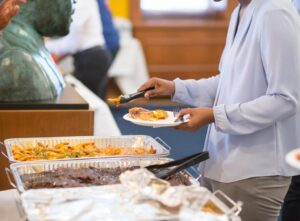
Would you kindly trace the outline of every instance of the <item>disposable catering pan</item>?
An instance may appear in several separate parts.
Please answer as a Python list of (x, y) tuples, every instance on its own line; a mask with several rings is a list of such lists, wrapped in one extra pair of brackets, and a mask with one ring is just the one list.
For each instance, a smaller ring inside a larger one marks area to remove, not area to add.
[[(16, 160), (13, 154), (12, 149), (13, 146), (18, 146), (24, 148), (30, 146), (34, 147), (40, 144), (50, 147), (63, 143), (67, 143), (72, 146), (77, 145), (84, 143), (94, 142), (97, 148), (117, 147), (124, 148), (143, 148), (147, 150), (153, 149), (156, 151), (155, 154), (148, 154), (128, 155), (102, 156), (84, 157), (84, 159), (89, 158), (115, 157), (148, 157), (153, 155), (162, 157), (170, 155), (170, 147), (161, 139), (157, 137), (155, 139), (149, 136), (141, 135), (128, 135), (126, 136), (103, 137), (99, 136), (89, 136), (67, 137), (53, 137), (31, 138), (20, 138), (8, 139), (4, 141), (4, 145), (6, 149), (6, 155), (2, 147), (1, 150), (2, 154), (12, 163), (21, 162), (20, 160)], [(57, 159), (58, 160), (70, 160), (81, 159), (72, 156), (67, 158)]]
[[(149, 193), (149, 189), (155, 189), (153, 186), (144, 188), (138, 185), (134, 190), (120, 184), (111, 186), (88, 187), (57, 189), (37, 189), (29, 190), (21, 194), (20, 213), (23, 218), (29, 221), (52, 220), (99, 220), (130, 221), (150, 220), (161, 221), (189, 220), (214, 221), (241, 221), (238, 215), (241, 210), (241, 203), (233, 201), (220, 191), (214, 194), (202, 187), (185, 187), (184, 196), (179, 193), (183, 193), (182, 187), (172, 189), (173, 194), (169, 198), (156, 195), (150, 196), (144, 193)], [(174, 206), (174, 195), (181, 195), (180, 200)], [(223, 214), (221, 215), (213, 208), (218, 208)], [(165, 207), (166, 203), (169, 207)]]
[[(147, 158), (136, 158), (112, 158), (92, 159), (60, 161), (47, 161), (33, 162), (15, 163), (10, 165), (10, 170), (6, 168), (7, 175), (10, 183), (13, 187), (18, 189), (21, 193), (27, 190), (27, 189), (25, 184), (27, 180), (25, 179), (43, 179), (43, 175), (35, 176), (42, 173), (52, 171), (59, 168), (73, 168), (71, 169), (87, 168), (91, 167), (99, 169), (109, 168), (125, 168), (138, 166), (143, 167), (150, 165), (156, 164), (160, 164), (165, 163), (172, 160), (169, 158), (161, 158), (157, 157)], [(189, 179), (191, 184), (199, 184), (197, 180), (191, 176), (188, 172), (184, 171), (182, 175)], [(14, 176), (15, 183), (13, 183), (10, 175)], [(26, 174), (26, 176), (22, 175)]]

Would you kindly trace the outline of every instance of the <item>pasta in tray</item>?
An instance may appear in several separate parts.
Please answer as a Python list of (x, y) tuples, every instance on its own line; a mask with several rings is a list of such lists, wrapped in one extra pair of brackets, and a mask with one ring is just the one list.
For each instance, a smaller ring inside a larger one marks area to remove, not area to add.
[(94, 142), (90, 142), (82, 143), (75, 145), (70, 145), (68, 142), (60, 143), (52, 147), (50, 147), (39, 142), (34, 146), (31, 145), (27, 146), (20, 146), (16, 145), (12, 146), (12, 152), (15, 160), (20, 161), (48, 160), (62, 159), (71, 158), (94, 157), (109, 156), (117, 156), (132, 155), (136, 155), (155, 154), (156, 150), (152, 147), (147, 149), (142, 147), (119, 147), (109, 146), (104, 148), (100, 148), (96, 146)]

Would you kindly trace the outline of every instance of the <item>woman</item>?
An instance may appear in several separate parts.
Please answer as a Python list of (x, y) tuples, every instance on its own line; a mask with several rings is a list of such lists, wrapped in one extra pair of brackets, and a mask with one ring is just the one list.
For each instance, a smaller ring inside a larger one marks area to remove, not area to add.
[(13, 17), (18, 13), (19, 9), (19, 4), (24, 3), (27, 1), (25, 0), (3, 0), (0, 5), (0, 31), (4, 29), (8, 24)]
[(285, 195), (288, 189), (292, 176), (298, 173), (289, 167), (285, 162), (284, 157), (287, 152), (299, 146), (300, 120), (299, 106), (300, 102), (300, 68), (299, 64), (300, 56), (300, 24), (297, 13), (289, 0), (239, 0), (239, 5), (232, 14), (225, 47), (220, 64), (220, 72), (217, 76), (200, 80), (179, 80), (169, 81), (155, 78), (150, 80), (141, 86), (139, 91), (155, 85), (155, 89), (146, 93), (145, 98), (164, 95), (171, 95), (173, 100), (195, 106), (196, 108), (182, 110), (180, 115), (190, 114), (190, 121), (176, 128), (188, 131), (195, 131), (205, 125), (211, 124), (208, 129), (205, 149), (209, 151), (211, 158), (201, 165), (202, 184), (213, 191), (220, 189), (235, 200), (240, 200), (244, 202), (243, 210), (241, 214), (242, 220), (251, 221), (276, 221)]

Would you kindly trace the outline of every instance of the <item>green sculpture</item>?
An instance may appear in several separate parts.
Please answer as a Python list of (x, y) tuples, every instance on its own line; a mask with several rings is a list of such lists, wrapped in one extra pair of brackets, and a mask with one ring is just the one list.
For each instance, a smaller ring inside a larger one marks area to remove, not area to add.
[(65, 86), (63, 79), (52, 60), (48, 51), (45, 47), (43, 37), (63, 36), (68, 34), (71, 21), (72, 8), (74, 0), (29, 0), (26, 4), (21, 6), (19, 13), (11, 22), (0, 37), (0, 102), (16, 102), (29, 101), (50, 100), (55, 98)]

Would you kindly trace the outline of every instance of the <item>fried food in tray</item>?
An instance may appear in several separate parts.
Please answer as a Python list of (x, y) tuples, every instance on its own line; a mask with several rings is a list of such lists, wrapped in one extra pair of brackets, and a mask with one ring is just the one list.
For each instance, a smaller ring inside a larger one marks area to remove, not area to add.
[(201, 211), (205, 212), (210, 213), (221, 215), (225, 214), (224, 213), (224, 211), (219, 207), (211, 200), (209, 200), (202, 206)]
[[(28, 174), (23, 174), (21, 177), (24, 183), (25, 189), (53, 188), (83, 187), (90, 186), (120, 184), (119, 176), (124, 172), (130, 170), (135, 170), (141, 167), (136, 166), (131, 167), (123, 168), (120, 167), (114, 168), (97, 168), (93, 167), (83, 168), (59, 168), (49, 171), (40, 173)], [(182, 173), (178, 173), (166, 179), (172, 186), (185, 185), (191, 185), (189, 178)]]
[(150, 121), (154, 121), (163, 120), (168, 118), (168, 114), (166, 111), (158, 109), (159, 110), (153, 110), (153, 111), (143, 108), (139, 107), (135, 107), (130, 109), (129, 108), (129, 113), (130, 117), (137, 120)]
[(157, 150), (151, 146), (151, 148), (135, 147), (121, 147), (109, 146), (104, 148), (100, 148), (96, 146), (95, 142), (90, 142), (82, 143), (75, 145), (71, 145), (67, 142), (60, 143), (52, 147), (41, 143), (37, 141), (37, 145), (33, 146), (29, 145), (29, 146), (22, 147), (17, 145), (12, 146), (12, 152), (15, 160), (20, 161), (50, 160), (60, 159), (75, 158), (92, 157), (113, 156), (136, 155), (142, 155), (155, 154)]

